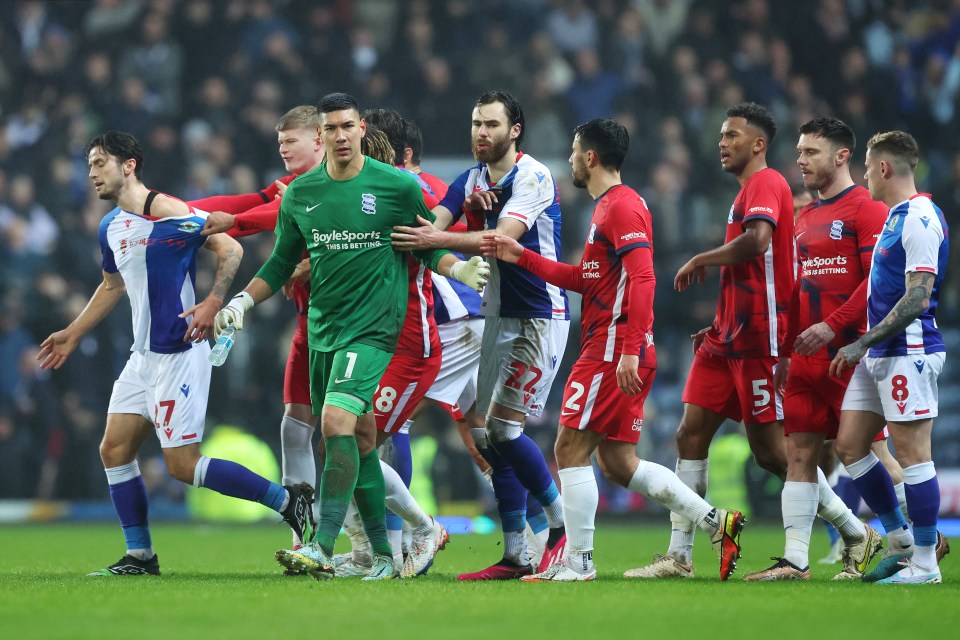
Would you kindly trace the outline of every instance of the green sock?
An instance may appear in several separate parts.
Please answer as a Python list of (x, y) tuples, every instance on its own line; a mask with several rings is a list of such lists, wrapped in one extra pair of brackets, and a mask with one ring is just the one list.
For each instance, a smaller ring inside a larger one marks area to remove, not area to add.
[(379, 458), (375, 450), (359, 458), (359, 471), (354, 496), (360, 516), (374, 553), (392, 557), (392, 551), (387, 536), (385, 519), (386, 511), (385, 500), (386, 496), (385, 485)]
[(346, 435), (325, 438), (326, 458), (320, 484), (320, 520), (312, 541), (318, 542), (325, 553), (332, 557), (334, 546), (343, 524), (350, 501), (357, 483), (359, 465), (359, 457), (356, 436)]

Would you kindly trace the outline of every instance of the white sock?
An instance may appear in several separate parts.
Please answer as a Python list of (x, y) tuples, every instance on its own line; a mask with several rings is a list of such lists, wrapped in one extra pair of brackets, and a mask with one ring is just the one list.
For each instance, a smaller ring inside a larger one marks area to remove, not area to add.
[(519, 531), (514, 531), (504, 532), (504, 558), (522, 566), (530, 563), (529, 555), (526, 543), (526, 533), (524, 528)]
[(418, 533), (432, 529), (433, 524), (430, 518), (422, 510), (395, 470), (381, 459), (380, 463), (384, 478), (386, 493), (386, 505), (388, 509), (400, 517), (406, 522)]
[(592, 466), (564, 468), (558, 471), (561, 484), (561, 493), (566, 531), (568, 553), (573, 552), (580, 553), (593, 550), (594, 546), (595, 516), (599, 501), (599, 493), (595, 475)]
[(809, 547), (813, 524), (817, 513), (819, 491), (816, 483), (808, 482), (786, 481), (781, 495), (782, 513), (785, 536), (785, 547), (784, 558), (800, 569), (806, 569), (809, 565)]
[[(670, 543), (667, 554), (685, 564), (692, 564), (692, 551), (694, 538), (695, 524), (692, 520), (680, 514), (671, 512), (670, 518), (672, 525)], [(706, 492), (708, 472), (708, 460), (692, 460), (678, 459), (676, 467), (676, 475), (685, 485), (693, 490), (697, 495), (704, 496)]]
[[(707, 515), (713, 510), (712, 506), (679, 479), (677, 475), (661, 465), (645, 460), (640, 460), (637, 469), (628, 484), (630, 490), (652, 498), (671, 511), (691, 521), (696, 525), (701, 525)], [(715, 533), (716, 526), (706, 528), (711, 533)]]
[(284, 416), (281, 421), (282, 484), (289, 486), (305, 482), (312, 487), (317, 487), (317, 477), (316, 462), (312, 442), (314, 427), (289, 416)]
[(368, 564), (372, 556), (372, 551), (370, 543), (363, 526), (362, 520), (356, 505), (355, 500), (351, 500), (344, 522), (344, 529), (351, 543), (351, 552), (354, 560), (361, 563)]
[[(403, 521), (402, 526), (402, 551), (404, 554), (408, 554), (412, 546), (413, 534), (411, 526), (407, 521)], [(430, 530), (432, 531), (432, 522)]]
[(393, 553), (393, 557), (395, 565), (398, 569), (403, 566), (402, 543), (402, 530), (393, 530), (387, 529), (387, 537)]
[(845, 543), (862, 541), (866, 534), (866, 530), (863, 524), (850, 510), (830, 487), (822, 471), (818, 467), (817, 471), (818, 477), (818, 506), (817, 515), (829, 522), (838, 530)]
[(893, 486), (901, 509), (905, 519), (910, 522), (905, 491), (905, 485), (903, 481)]

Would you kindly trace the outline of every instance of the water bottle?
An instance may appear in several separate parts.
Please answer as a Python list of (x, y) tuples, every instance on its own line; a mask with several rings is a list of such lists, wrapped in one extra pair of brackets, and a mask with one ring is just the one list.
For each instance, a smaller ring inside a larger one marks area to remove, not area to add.
[(217, 367), (223, 365), (227, 358), (230, 350), (234, 344), (235, 340), (236, 329), (233, 325), (229, 325), (223, 331), (214, 346), (209, 355), (208, 360), (211, 365)]

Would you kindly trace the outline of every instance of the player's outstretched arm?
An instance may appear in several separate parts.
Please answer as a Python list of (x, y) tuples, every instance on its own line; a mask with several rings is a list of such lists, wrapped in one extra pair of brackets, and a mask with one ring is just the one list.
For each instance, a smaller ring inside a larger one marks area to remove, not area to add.
[(217, 258), (217, 265), (213, 285), (209, 294), (203, 301), (182, 312), (178, 317), (185, 318), (193, 315), (183, 339), (184, 342), (191, 341), (198, 342), (205, 339), (213, 329), (214, 319), (220, 308), (238, 269), (243, 253), (242, 247), (237, 241), (223, 234), (217, 234), (209, 238), (204, 245), (206, 249), (214, 252)]
[(831, 375), (839, 376), (845, 368), (854, 366), (867, 352), (870, 347), (889, 338), (905, 329), (929, 306), (934, 284), (936, 277), (935, 273), (924, 271), (906, 273), (906, 292), (885, 317), (856, 341), (840, 349), (831, 364), (830, 371)]
[(675, 290), (682, 292), (692, 284), (703, 282), (705, 275), (705, 268), (711, 266), (719, 266), (741, 264), (749, 261), (764, 253), (770, 245), (774, 229), (772, 224), (764, 220), (753, 220), (745, 224), (744, 233), (733, 240), (718, 247), (696, 255), (680, 268), (675, 277)]
[(517, 264), (547, 282), (564, 289), (583, 292), (582, 270), (579, 265), (570, 265), (547, 258), (533, 251), (525, 249), (515, 238), (496, 232), (483, 232), (480, 248), (484, 256), (488, 258), (494, 258), (512, 264)]
[(37, 358), (42, 369), (59, 369), (79, 343), (80, 339), (102, 321), (114, 307), (125, 292), (125, 284), (119, 272), (111, 273), (103, 271), (103, 280), (85, 307), (74, 321), (66, 328), (50, 335), (42, 342)]

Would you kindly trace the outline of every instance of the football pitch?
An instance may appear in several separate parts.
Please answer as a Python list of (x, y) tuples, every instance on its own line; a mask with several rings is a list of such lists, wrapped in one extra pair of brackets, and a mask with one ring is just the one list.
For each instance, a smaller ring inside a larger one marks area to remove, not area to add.
[[(272, 554), (290, 540), (286, 528), (278, 526), (155, 525), (153, 538), (161, 561), (162, 577), (88, 578), (83, 574), (111, 563), (122, 555), (122, 536), (116, 526), (63, 524), (0, 526), (0, 638), (290, 638), (438, 638), (442, 639), (613, 638), (858, 638), (948, 636), (960, 626), (960, 552), (944, 558), (942, 585), (895, 587), (829, 581), (840, 566), (814, 565), (811, 583), (743, 583), (743, 574), (770, 566), (769, 556), (782, 554), (782, 532), (776, 524), (748, 525), (743, 535), (744, 557), (728, 583), (718, 581), (715, 557), (704, 535), (698, 533), (695, 554), (697, 578), (683, 581), (645, 582), (620, 578), (623, 571), (648, 562), (654, 552), (664, 549), (670, 532), (665, 518), (662, 527), (599, 524), (596, 542), (599, 580), (581, 584), (457, 583), (457, 573), (479, 569), (502, 557), (499, 535), (454, 535), (426, 577), (367, 584), (351, 579), (319, 583), (308, 577), (284, 578)], [(827, 552), (826, 536), (818, 527), (811, 550), (814, 560)]]

